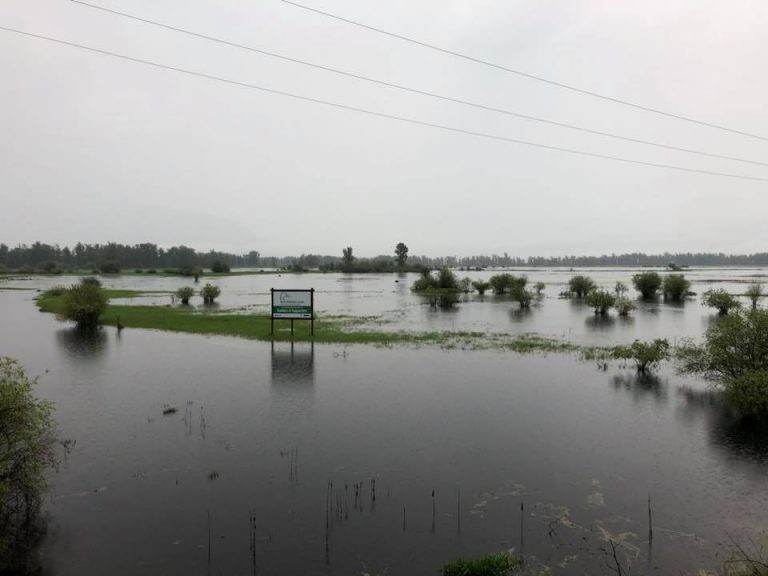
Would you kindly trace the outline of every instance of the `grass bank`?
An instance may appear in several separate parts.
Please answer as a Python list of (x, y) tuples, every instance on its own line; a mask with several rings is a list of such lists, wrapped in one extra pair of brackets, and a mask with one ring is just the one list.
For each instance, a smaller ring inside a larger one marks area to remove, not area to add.
[[(342, 316), (321, 316), (315, 320), (315, 336), (310, 335), (310, 322), (295, 321), (293, 337), (290, 332), (290, 321), (275, 321), (275, 334), (270, 334), (271, 324), (269, 315), (234, 314), (229, 311), (206, 311), (187, 306), (150, 306), (116, 305), (110, 303), (100, 319), (100, 324), (114, 326), (118, 324), (126, 328), (152, 329), (196, 334), (234, 336), (265, 341), (278, 340), (313, 341), (319, 343), (397, 345), (429, 345), (449, 349), (463, 349), (470, 350), (487, 349), (508, 350), (522, 353), (537, 352), (564, 352), (577, 353), (587, 359), (598, 358), (607, 354), (607, 349), (583, 346), (530, 334), (515, 336), (491, 333), (466, 331), (462, 332), (437, 331), (421, 332), (366, 330), (361, 325), (371, 320)], [(62, 313), (62, 297), (43, 293), (35, 301), (42, 312), (58, 314)], [(140, 297), (144, 292), (128, 290), (104, 290), (108, 298)]]

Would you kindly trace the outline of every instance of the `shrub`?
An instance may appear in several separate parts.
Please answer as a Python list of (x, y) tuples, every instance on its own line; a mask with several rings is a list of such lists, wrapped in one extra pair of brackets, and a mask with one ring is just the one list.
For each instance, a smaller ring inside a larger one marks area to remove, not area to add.
[(538, 282), (534, 285), (534, 289), (537, 295), (541, 295), (544, 290), (547, 286), (542, 282)]
[(471, 291), (472, 287), (472, 282), (471, 278), (467, 277), (463, 278), (459, 281), (459, 288), (463, 293), (467, 294)]
[(480, 280), (472, 281), (472, 285), (479, 294), (482, 295), (489, 289), (491, 288), (491, 284), (489, 282)]
[(55, 286), (42, 293), (42, 297), (58, 297), (64, 295), (68, 289), (64, 286)]
[(596, 288), (594, 281), (589, 277), (581, 275), (573, 276), (569, 281), (569, 291), (578, 298), (584, 298), (590, 292)]
[(211, 271), (215, 273), (230, 273), (230, 265), (225, 262), (219, 260), (215, 260), (211, 266)]
[(753, 310), (757, 308), (760, 299), (765, 297), (762, 284), (756, 283), (757, 284), (752, 284), (746, 289), (745, 295), (751, 300), (752, 308)]
[(204, 304), (212, 304), (216, 298), (220, 295), (220, 289), (218, 286), (207, 284), (201, 290), (200, 294), (203, 298)]
[(27, 574), (29, 569), (25, 558), (35, 536), (34, 523), (46, 485), (44, 472), (47, 465), (53, 463), (55, 442), (52, 406), (49, 402), (36, 399), (33, 394), (34, 380), (29, 378), (14, 359), (2, 357), (0, 361), (0, 452), (0, 544), (0, 574)]
[(429, 270), (423, 270), (421, 276), (413, 283), (412, 290), (419, 292), (425, 291), (429, 289), (437, 287), (437, 281), (434, 277)]
[(511, 294), (512, 298), (520, 304), (521, 308), (528, 308), (532, 299), (533, 299), (533, 294), (529, 291), (525, 289), (524, 285), (519, 283), (515, 283), (511, 289)]
[(521, 560), (507, 553), (502, 552), (500, 553), (493, 553), (470, 559), (458, 559), (447, 563), (442, 566), (442, 576), (511, 576), (519, 572), (521, 565)]
[(41, 271), (46, 274), (60, 274), (64, 271), (57, 262), (53, 261), (47, 261), (42, 263), (41, 263), (39, 267)]
[(441, 289), (448, 290), (459, 290), (459, 286), (458, 281), (454, 273), (446, 267), (444, 267), (439, 271), (437, 281), (437, 287)]
[(71, 286), (63, 295), (62, 304), (63, 316), (69, 320), (75, 321), (79, 327), (88, 328), (94, 328), (98, 323), (99, 318), (106, 308), (107, 300), (102, 291), (99, 287), (91, 284), (81, 284)]
[(705, 341), (701, 346), (686, 340), (678, 349), (677, 354), (680, 372), (699, 374), (722, 385), (728, 398), (741, 413), (751, 416), (768, 416), (768, 310), (758, 309), (746, 311), (739, 311), (728, 315), (711, 324), (705, 335)]
[(192, 287), (180, 287), (176, 292), (176, 297), (180, 299), (183, 305), (188, 305), (191, 297), (193, 296), (195, 291)]
[(665, 298), (668, 298), (674, 301), (680, 301), (685, 298), (690, 288), (691, 284), (684, 276), (683, 274), (671, 274), (664, 277), (662, 285), (662, 291)]
[(665, 339), (656, 339), (651, 342), (642, 342), (636, 339), (631, 346), (618, 346), (613, 348), (612, 354), (614, 358), (621, 359), (631, 359), (635, 361), (636, 367), (638, 372), (643, 373), (655, 368), (661, 361), (669, 357), (669, 342)]
[(716, 308), (720, 315), (726, 315), (730, 310), (740, 308), (741, 304), (736, 298), (723, 289), (715, 289), (704, 292), (702, 296), (702, 304), (708, 307)]
[(617, 299), (621, 298), (625, 295), (628, 290), (627, 286), (623, 283), (619, 281), (617, 281), (614, 288), (615, 296), (616, 294)]
[(157, 270), (153, 268), (150, 269), (146, 271), (148, 272), (146, 273), (151, 274), (157, 274)]
[(80, 284), (83, 285), (87, 285), (91, 286), (100, 287), (102, 286), (102, 284), (96, 277), (90, 276), (86, 276), (88, 277), (82, 277), (80, 280)]
[(104, 274), (116, 274), (120, 273), (121, 267), (118, 261), (113, 260), (109, 260), (102, 263), (99, 267), (100, 272)]
[(606, 315), (609, 309), (615, 305), (616, 297), (611, 293), (604, 290), (596, 290), (588, 293), (585, 299), (586, 304), (595, 309), (594, 310), (595, 314)]
[(636, 309), (637, 305), (632, 301), (622, 297), (616, 298), (614, 306), (616, 309), (619, 316), (628, 316), (630, 312)]
[(644, 299), (649, 299), (654, 297), (662, 284), (662, 278), (657, 272), (645, 272), (643, 273), (637, 274), (632, 277), (632, 282), (634, 286), (641, 294)]
[(489, 280), (489, 282), (495, 293), (499, 295), (504, 294), (509, 291), (510, 292), (516, 287), (524, 289), (527, 284), (527, 277), (525, 276), (517, 277), (508, 273), (503, 273), (492, 276)]

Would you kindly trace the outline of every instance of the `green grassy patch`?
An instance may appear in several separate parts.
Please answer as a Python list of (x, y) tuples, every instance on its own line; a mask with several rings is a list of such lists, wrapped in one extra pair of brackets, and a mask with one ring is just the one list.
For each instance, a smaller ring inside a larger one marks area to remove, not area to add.
[[(387, 346), (400, 345), (421, 345), (438, 346), (445, 349), (480, 350), (507, 350), (520, 353), (543, 352), (579, 353), (585, 359), (601, 358), (609, 353), (609, 349), (582, 346), (532, 334), (513, 336), (495, 333), (464, 331), (439, 331), (419, 332), (378, 330), (374, 331), (361, 329), (360, 325), (372, 322), (372, 317), (322, 316), (315, 319), (315, 335), (311, 335), (309, 321), (295, 321), (293, 336), (290, 329), (290, 320), (275, 320), (275, 333), (271, 335), (271, 320), (268, 314), (233, 314), (231, 310), (203, 310), (189, 306), (141, 306), (109, 304), (100, 318), (101, 325), (120, 325), (127, 328), (153, 329), (198, 334), (233, 336), (267, 341), (278, 340), (312, 341), (322, 343), (363, 343)], [(62, 297), (43, 293), (36, 300), (40, 311), (58, 314), (62, 313)], [(144, 292), (125, 290), (104, 290), (107, 298), (122, 298), (142, 295)]]
[(444, 564), (442, 568), (442, 576), (511, 576), (519, 573), (523, 564), (520, 559), (505, 552), (493, 553), (470, 559), (458, 559)]

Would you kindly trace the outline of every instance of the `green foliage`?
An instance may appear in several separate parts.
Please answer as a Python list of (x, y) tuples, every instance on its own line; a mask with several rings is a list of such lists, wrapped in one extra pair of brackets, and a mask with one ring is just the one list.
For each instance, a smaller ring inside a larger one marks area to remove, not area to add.
[(0, 362), (0, 573), (23, 573), (24, 557), (30, 545), (29, 539), (34, 519), (39, 509), (42, 494), (46, 487), (45, 469), (48, 464), (53, 463), (55, 440), (52, 406), (49, 402), (35, 398), (33, 392), (34, 381), (27, 376), (21, 366), (13, 358), (1, 357)]
[(614, 291), (617, 299), (620, 299), (624, 297), (624, 295), (628, 290), (627, 286), (622, 282), (621, 281), (617, 281), (614, 288)]
[(397, 261), (397, 265), (401, 267), (405, 265), (408, 257), (408, 247), (403, 243), (401, 242), (396, 245), (395, 249), (395, 253)]
[(41, 296), (45, 298), (46, 297), (56, 297), (64, 295), (68, 289), (64, 286), (55, 286), (43, 292)]
[(534, 285), (534, 289), (537, 295), (541, 295), (544, 290), (547, 286), (542, 282), (538, 282)]
[(501, 295), (510, 292), (514, 289), (524, 289), (527, 284), (527, 277), (524, 276), (518, 277), (508, 273), (502, 273), (490, 277), (489, 282), (494, 291), (497, 295)]
[(585, 299), (586, 304), (593, 308), (594, 308), (595, 314), (606, 315), (611, 307), (613, 307), (616, 301), (616, 297), (610, 292), (603, 290), (596, 290), (588, 292)]
[(442, 566), (442, 576), (510, 576), (519, 573), (522, 565), (521, 560), (505, 552), (493, 553), (470, 559), (458, 559), (447, 563)]
[(685, 373), (700, 374), (721, 384), (725, 388), (726, 396), (741, 413), (750, 416), (768, 416), (768, 310), (758, 309), (738, 312), (723, 317), (710, 325), (705, 335), (705, 342), (700, 346), (688, 340), (678, 347), (677, 356), (680, 370)]
[(757, 308), (760, 299), (766, 296), (765, 295), (762, 284), (756, 283), (757, 284), (752, 284), (746, 289), (745, 295), (751, 300), (752, 308), (753, 310)]
[(437, 288), (437, 281), (436, 279), (429, 270), (423, 270), (420, 277), (415, 281), (411, 289), (416, 292), (422, 292), (430, 289)]
[(752, 418), (760, 418), (768, 416), (768, 370), (747, 372), (737, 377), (729, 379), (725, 388), (726, 398), (742, 415)]
[(491, 284), (489, 282), (480, 280), (472, 281), (472, 285), (474, 288), (480, 295), (484, 295), (487, 290), (491, 288)]
[(74, 321), (81, 327), (86, 328), (94, 328), (98, 323), (99, 316), (106, 310), (107, 299), (100, 287), (90, 284), (78, 284), (72, 286), (66, 291), (62, 297), (63, 301), (63, 315), (66, 319)]
[(348, 271), (352, 267), (354, 260), (353, 249), (350, 245), (342, 250), (343, 254), (343, 258), (342, 267), (343, 270)]
[(99, 265), (99, 271), (104, 274), (116, 274), (120, 273), (121, 269), (120, 263), (115, 260), (108, 260)]
[(636, 339), (631, 346), (618, 346), (613, 348), (612, 352), (612, 356), (617, 359), (631, 359), (635, 361), (638, 372), (645, 373), (653, 369), (663, 360), (669, 358), (669, 342), (665, 339), (656, 339), (651, 342), (643, 342)]
[(577, 298), (585, 298), (589, 292), (593, 291), (596, 287), (596, 285), (592, 279), (583, 275), (578, 275), (573, 277), (569, 281), (569, 292)]
[(472, 285), (472, 280), (468, 277), (463, 277), (459, 282), (459, 287), (460, 291), (466, 294), (471, 293)]
[(180, 287), (176, 292), (176, 297), (180, 299), (182, 304), (188, 305), (190, 299), (194, 294), (194, 288), (190, 287)]
[(521, 308), (528, 308), (532, 299), (534, 295), (529, 291), (525, 289), (524, 284), (520, 284), (519, 282), (513, 284), (510, 291), (512, 298), (520, 304)]
[(702, 296), (702, 304), (708, 307), (717, 308), (719, 315), (726, 315), (731, 310), (736, 309), (741, 307), (741, 303), (733, 296), (723, 289), (712, 289), (704, 292)]
[(632, 282), (636, 290), (640, 292), (643, 298), (649, 299), (654, 297), (662, 284), (662, 278), (657, 272), (645, 272), (643, 273), (637, 274), (632, 277)]
[(439, 271), (438, 276), (437, 283), (437, 287), (444, 290), (459, 290), (459, 284), (457, 279), (455, 275), (451, 270), (445, 267)]
[(211, 284), (206, 284), (202, 289), (200, 293), (202, 297), (205, 304), (212, 304), (221, 292), (219, 287)]
[(80, 280), (80, 284), (84, 285), (88, 285), (97, 287), (101, 287), (102, 283), (95, 277), (91, 276), (85, 276), (87, 277), (82, 277)]
[(691, 284), (684, 276), (683, 274), (670, 274), (664, 277), (662, 285), (662, 291), (665, 298), (668, 298), (674, 301), (680, 301), (685, 298), (690, 288)]
[(617, 297), (614, 306), (616, 309), (619, 316), (629, 316), (630, 312), (636, 309), (637, 305), (632, 301), (622, 297)]
[(230, 273), (230, 266), (226, 262), (219, 260), (214, 260), (211, 266), (211, 271), (215, 273)]

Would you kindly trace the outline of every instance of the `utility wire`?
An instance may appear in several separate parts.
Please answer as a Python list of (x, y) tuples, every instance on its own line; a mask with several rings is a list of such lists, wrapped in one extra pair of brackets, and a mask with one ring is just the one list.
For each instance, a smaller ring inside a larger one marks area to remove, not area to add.
[(262, 55), (348, 77), (408, 92), (519, 118), (610, 138), (708, 157), (764, 166), (768, 166), (768, 162), (764, 162), (708, 152), (625, 136), (557, 121), (525, 114), (439, 94), (386, 81), (291, 57), (189, 30), (93, 4), (80, 0), (69, 0), (74, 3), (162, 28), (236, 48), (242, 49)]
[(638, 160), (533, 142), (449, 126), (357, 107), (248, 83), (125, 55), (8, 27), (0, 26), (0, 30), (80, 49), (127, 61), (207, 79), (256, 90), (297, 100), (315, 103), (335, 108), (426, 127), (483, 138), (583, 156), (678, 171), (753, 181), (768, 182), (768, 178), (731, 173), (712, 171)]
[(761, 140), (768, 141), (767, 137), (709, 122), (647, 106), (574, 86), (494, 63), (490, 61), (457, 52), (422, 41), (375, 27), (289, 0), (282, 0), (284, 3), (356, 26), (439, 52), (489, 67), (507, 72), (536, 81), (596, 98), (691, 123)]

